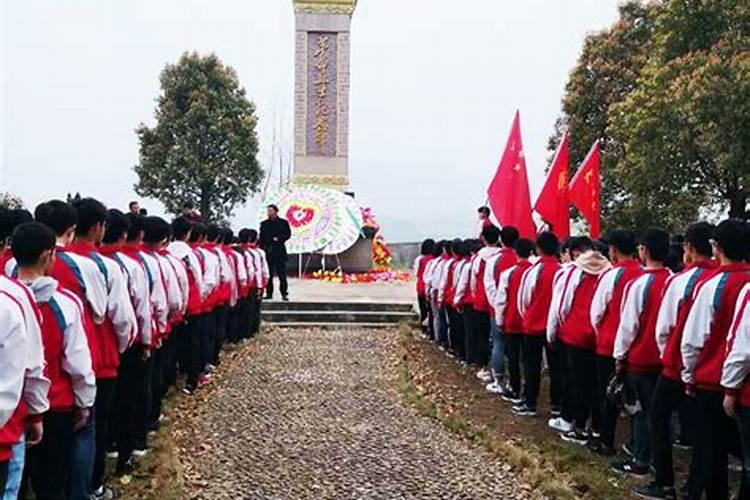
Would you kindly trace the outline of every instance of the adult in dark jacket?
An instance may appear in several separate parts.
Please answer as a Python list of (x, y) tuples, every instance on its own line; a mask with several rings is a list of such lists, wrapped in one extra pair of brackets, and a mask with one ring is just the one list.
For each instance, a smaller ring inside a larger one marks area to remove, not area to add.
[(262, 247), (266, 253), (270, 274), (267, 290), (266, 298), (272, 298), (274, 290), (273, 279), (274, 273), (279, 279), (279, 284), (282, 297), (284, 301), (288, 301), (288, 286), (286, 270), (287, 254), (285, 243), (291, 236), (291, 232), (289, 223), (278, 215), (278, 207), (275, 205), (268, 205), (267, 210), (268, 219), (261, 223), (260, 230), (260, 238)]

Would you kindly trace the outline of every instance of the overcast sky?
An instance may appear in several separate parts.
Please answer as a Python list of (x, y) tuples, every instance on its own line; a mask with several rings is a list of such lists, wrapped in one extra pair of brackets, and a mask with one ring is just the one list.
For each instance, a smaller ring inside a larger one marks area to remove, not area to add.
[[(618, 0), (360, 0), (352, 25), (350, 178), (360, 204), (374, 208), (388, 239), (402, 241), (431, 236), (467, 235), (495, 170), (516, 108), (520, 109), (532, 197), (541, 189), (547, 157), (546, 142), (558, 115), (565, 82), (586, 34), (608, 26), (616, 17)], [(290, 148), (292, 135), (293, 53), (294, 18), (290, 0), (0, 0), (0, 189), (15, 192), (32, 208), (40, 201), (78, 191), (122, 208), (133, 198), (138, 147), (134, 128), (141, 122), (152, 124), (160, 70), (184, 51), (214, 52), (235, 70), (256, 105), (260, 119), (261, 161), (266, 161), (273, 128), (282, 129)], [(236, 225), (257, 225), (258, 200), (236, 211)], [(154, 214), (163, 212), (154, 200), (141, 200)]]

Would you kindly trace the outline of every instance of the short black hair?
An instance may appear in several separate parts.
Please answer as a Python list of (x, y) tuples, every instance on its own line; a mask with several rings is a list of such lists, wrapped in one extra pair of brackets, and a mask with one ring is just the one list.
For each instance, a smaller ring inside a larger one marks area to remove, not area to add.
[(439, 240), (441, 241), (437, 241), (434, 247), (433, 254), (434, 257), (439, 257), (443, 252), (443, 248), (445, 243), (444, 240)]
[(77, 236), (82, 236), (87, 234), (91, 228), (97, 224), (105, 223), (108, 216), (107, 209), (103, 203), (93, 198), (87, 197), (73, 202), (73, 206), (78, 214), (78, 221), (75, 232)]
[(234, 239), (234, 233), (232, 229), (228, 227), (224, 227), (221, 231), (221, 237), (222, 243), (226, 245), (230, 245), (233, 243)]
[(183, 209), (193, 210), (194, 208), (194, 204), (190, 201), (188, 201), (183, 204)]
[(127, 237), (127, 241), (133, 242), (140, 238), (144, 229), (143, 226), (143, 217), (135, 214), (131, 213), (127, 214), (129, 225)]
[(277, 213), (279, 212), (279, 209), (277, 205), (273, 204), (270, 204), (266, 207), (272, 209)]
[(622, 254), (632, 256), (636, 254), (637, 250), (637, 239), (636, 234), (632, 231), (624, 229), (615, 229), (608, 233), (607, 238), (609, 246), (613, 247)]
[(515, 251), (518, 256), (526, 259), (530, 257), (534, 252), (535, 247), (535, 243), (528, 239), (522, 238), (517, 240), (514, 246)]
[(62, 236), (72, 227), (77, 225), (78, 221), (78, 216), (76, 210), (70, 204), (60, 200), (51, 200), (38, 205), (35, 210), (35, 220), (45, 225), (51, 229), (57, 237)]
[(718, 246), (727, 258), (733, 261), (741, 261), (747, 258), (750, 235), (748, 235), (748, 230), (747, 223), (739, 219), (727, 219), (720, 223), (714, 230), (713, 238)]
[(218, 225), (214, 224), (210, 224), (207, 228), (206, 234), (209, 242), (215, 243), (221, 236), (221, 229)]
[(422, 242), (421, 247), (420, 254), (423, 255), (430, 255), (433, 253), (435, 242), (433, 239), (426, 239)]
[(37, 264), (41, 255), (46, 251), (54, 249), (56, 244), (56, 237), (52, 230), (44, 224), (37, 222), (22, 223), (14, 230), (11, 243), (13, 256), (16, 260), (18, 266), (23, 267)]
[(11, 235), (13, 231), (15, 226), (14, 221), (13, 214), (11, 210), (4, 207), (0, 207), (0, 243), (5, 243)]
[(130, 219), (121, 211), (117, 209), (110, 209), (107, 213), (107, 223), (105, 233), (102, 242), (106, 244), (113, 244), (120, 240), (124, 234), (127, 238), (130, 226)]
[(132, 209), (134, 205), (139, 205), (139, 202), (137, 201), (130, 201), (128, 206), (130, 210), (131, 209)]
[(553, 232), (549, 231), (544, 231), (538, 235), (537, 240), (537, 245), (544, 256), (557, 256), (559, 251), (560, 245), (559, 241), (557, 237)]
[(23, 208), (17, 208), (11, 210), (11, 212), (13, 219), (14, 228), (21, 224), (34, 221), (34, 216), (27, 209)]
[(568, 248), (571, 253), (574, 252), (584, 253), (584, 252), (592, 250), (594, 248), (591, 239), (585, 236), (579, 236), (575, 237), (571, 237), (568, 242)]
[(478, 213), (482, 213), (488, 216), (490, 215), (490, 211), (489, 207), (485, 206), (480, 206), (477, 211)]
[(201, 223), (197, 223), (193, 226), (189, 242), (196, 242), (203, 238), (206, 234), (207, 229), (205, 225)]
[(172, 231), (175, 239), (181, 240), (190, 232), (193, 227), (193, 223), (191, 223), (186, 217), (180, 216), (173, 220), (172, 225)]
[(711, 240), (716, 227), (715, 225), (707, 222), (699, 222), (690, 225), (687, 229), (685, 233), (684, 241), (692, 246), (701, 256), (712, 258), (712, 251)]
[(171, 228), (168, 222), (159, 217), (153, 216), (148, 216), (143, 219), (144, 242), (152, 244), (161, 242), (169, 238), (171, 232)]
[(255, 243), (258, 239), (258, 234), (257, 230), (253, 229), (250, 229), (248, 233), (248, 242), (251, 243)]
[(648, 251), (650, 259), (664, 263), (668, 259), (670, 248), (670, 236), (668, 232), (661, 228), (654, 227), (646, 230), (641, 237), (640, 242)]
[(503, 246), (510, 248), (514, 247), (520, 236), (519, 232), (517, 228), (513, 226), (504, 226), (500, 233), (500, 239), (502, 242)]
[(486, 243), (494, 245), (499, 241), (500, 235), (500, 229), (493, 225), (485, 227), (482, 231), (482, 236)]
[(239, 242), (244, 244), (249, 243), (249, 233), (250, 229), (246, 228), (243, 228), (238, 232), (238, 236)]

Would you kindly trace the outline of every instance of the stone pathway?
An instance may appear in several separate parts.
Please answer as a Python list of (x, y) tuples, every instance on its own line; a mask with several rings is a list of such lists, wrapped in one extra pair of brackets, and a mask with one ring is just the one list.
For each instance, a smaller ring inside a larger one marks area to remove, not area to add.
[(195, 415), (188, 417), (178, 442), (191, 498), (232, 499), (523, 499), (526, 495), (500, 461), (490, 453), (458, 437), (403, 404), (394, 386), (388, 353), (398, 333), (373, 330), (351, 331), (277, 330), (262, 337), (258, 351), (230, 368)]

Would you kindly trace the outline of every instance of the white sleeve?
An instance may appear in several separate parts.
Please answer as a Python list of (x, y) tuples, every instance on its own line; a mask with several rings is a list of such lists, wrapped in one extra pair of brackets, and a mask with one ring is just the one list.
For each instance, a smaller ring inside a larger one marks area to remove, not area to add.
[(91, 355), (83, 326), (82, 311), (81, 306), (76, 305), (68, 309), (68, 323), (63, 340), (64, 355), (60, 366), (70, 377), (76, 404), (80, 408), (90, 408), (94, 405), (96, 393), (96, 379), (93, 371)]
[(189, 294), (189, 283), (187, 274), (188, 270), (187, 266), (180, 260), (170, 254), (166, 256), (175, 275), (180, 292), (181, 304), (180, 310), (184, 314), (187, 309)]
[[(570, 267), (559, 270), (554, 279), (553, 284), (553, 291), (549, 315), (547, 325), (547, 340), (549, 344), (554, 343), (557, 338), (557, 331), (563, 318), (567, 313), (567, 309), (571, 304), (565, 305), (566, 297), (568, 290), (574, 280), (573, 275), (578, 271), (576, 267), (570, 265)], [(578, 288), (576, 283), (575, 288)]]
[(502, 272), (499, 277), (499, 281), (493, 298), (494, 300), (493, 304), (495, 311), (495, 317), (496, 323), (502, 330), (503, 324), (503, 317), (509, 300), (508, 295), (509, 281), (513, 271), (517, 268), (514, 266)]
[(109, 285), (108, 296), (107, 315), (112, 323), (118, 344), (118, 349), (121, 354), (131, 346), (136, 336), (138, 323), (132, 303), (127, 284), (127, 279), (119, 265), (114, 261), (104, 261), (107, 268)]
[(667, 283), (662, 302), (658, 311), (657, 320), (655, 331), (655, 340), (661, 357), (663, 356), (668, 340), (676, 324), (678, 315), (684, 292), (682, 285), (682, 274), (670, 279)]
[(461, 268), (456, 287), (456, 292), (454, 296), (454, 305), (458, 306), (462, 303), (465, 296), (467, 287), (468, 287), (471, 264), (470, 262), (465, 262)]
[(518, 296), (517, 300), (519, 311), (522, 317), (525, 317), (527, 308), (529, 306), (538, 282), (543, 266), (542, 262), (538, 262), (523, 272), (518, 292)]
[(441, 268), (441, 274), (439, 278), (438, 291), (438, 304), (444, 304), (445, 293), (448, 285), (448, 276), (450, 272), (450, 268), (452, 264), (450, 261), (446, 261), (445, 265)]
[(99, 324), (103, 323), (108, 311), (108, 291), (107, 282), (104, 276), (94, 261), (89, 258), (68, 254), (72, 257), (78, 266), (81, 272), (81, 276), (86, 288), (85, 293), (87, 301), (92, 309), (95, 323)]
[[(129, 280), (130, 292), (136, 317), (138, 322), (142, 345), (150, 345), (152, 340), (152, 314), (150, 293), (148, 279), (145, 272), (140, 263), (133, 261), (136, 265), (130, 267)], [(124, 255), (123, 259), (130, 258)]]
[(235, 267), (239, 284), (242, 287), (246, 287), (248, 283), (248, 275), (244, 253), (234, 251), (234, 256), (236, 260), (237, 264)]
[(8, 422), (18, 406), (22, 393), (24, 383), (26, 359), (26, 335), (23, 314), (15, 300), (4, 294), (0, 294), (0, 429)]
[(19, 284), (21, 295), (17, 297), (24, 312), (26, 335), (26, 353), (27, 357), (26, 364), (25, 381), (23, 391), (23, 398), (28, 407), (29, 411), (32, 415), (39, 415), (45, 413), (49, 408), (48, 392), (50, 387), (50, 381), (45, 375), (45, 368), (46, 364), (44, 353), (40, 323), (36, 308), (32, 302), (31, 292), (26, 289), (24, 285)]
[(270, 277), (270, 272), (265, 251), (259, 248), (260, 257), (261, 257), (262, 274), (264, 281), (264, 285)]
[(731, 329), (727, 343), (728, 351), (723, 365), (721, 383), (724, 388), (734, 390), (741, 388), (750, 370), (750, 283), (743, 288), (738, 300)]
[[(159, 332), (165, 332), (168, 325), (169, 307), (163, 281), (158, 267), (158, 263), (148, 260), (146, 262), (149, 267), (153, 282), (153, 287), (151, 292), (152, 310), (152, 315), (156, 323)], [(149, 256), (145, 259), (152, 259), (153, 257)], [(152, 266), (152, 262), (156, 264)]]
[(156, 258), (167, 289), (165, 290), (170, 316), (177, 314), (182, 310), (183, 301), (182, 294), (175, 272), (167, 258), (164, 256), (157, 256)]
[(621, 270), (616, 267), (607, 271), (599, 278), (595, 292), (592, 301), (590, 312), (590, 320), (595, 332), (598, 333), (598, 327), (605, 315), (609, 304), (612, 299), (614, 291), (614, 287), (617, 277)]
[(648, 274), (633, 281), (628, 284), (625, 289), (619, 326), (615, 338), (613, 356), (616, 359), (624, 359), (637, 336), (640, 328), (640, 318), (644, 305), (642, 297), (644, 289), (649, 277)]
[(218, 279), (219, 277), (216, 267), (217, 262), (208, 255), (209, 252), (199, 249), (198, 251), (203, 252), (205, 266), (204, 281), (206, 291), (205, 296), (207, 296), (215, 290), (219, 285)]
[(681, 351), (683, 362), (682, 380), (685, 384), (694, 385), (694, 371), (697, 366), (700, 356), (706, 341), (710, 335), (715, 313), (713, 298), (723, 275), (719, 274), (701, 286), (698, 291), (694, 302), (689, 312), (686, 322), (681, 343)]
[(495, 303), (495, 296), (497, 292), (498, 285), (494, 278), (495, 274), (495, 268), (498, 262), (499, 255), (488, 260), (484, 270), (484, 274), (483, 279), (487, 301), (490, 305)]
[(420, 255), (414, 259), (412, 270), (414, 278), (418, 275), (418, 272), (420, 264), (424, 257), (423, 255)]

